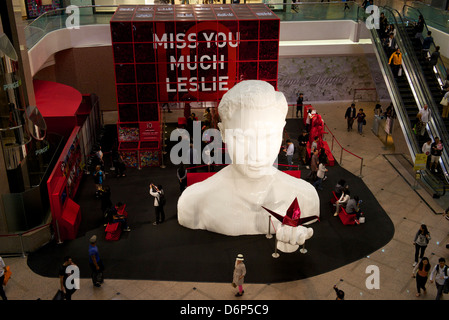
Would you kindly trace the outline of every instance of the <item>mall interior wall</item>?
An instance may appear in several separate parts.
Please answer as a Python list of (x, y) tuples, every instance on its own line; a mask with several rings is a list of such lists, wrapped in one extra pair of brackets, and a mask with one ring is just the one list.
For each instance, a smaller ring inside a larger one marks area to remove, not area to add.
[[(78, 30), (61, 30), (53, 31), (36, 44), (29, 52), (31, 69), (35, 79), (59, 82), (73, 87), (83, 93), (94, 93), (99, 96), (101, 111), (116, 111), (116, 99), (112, 52), (109, 28), (102, 26), (83, 26)], [(368, 40), (369, 34), (364, 24), (348, 20), (341, 21), (282, 22), (280, 34), (280, 58), (295, 57), (347, 56), (364, 55), (372, 51), (372, 46)]]
[(39, 71), (34, 77), (35, 79), (52, 81), (71, 86), (83, 94), (95, 93), (99, 98), (102, 111), (117, 111), (112, 49), (110, 46), (101, 46), (99, 47), (71, 48), (56, 52), (51, 58), (52, 61)]

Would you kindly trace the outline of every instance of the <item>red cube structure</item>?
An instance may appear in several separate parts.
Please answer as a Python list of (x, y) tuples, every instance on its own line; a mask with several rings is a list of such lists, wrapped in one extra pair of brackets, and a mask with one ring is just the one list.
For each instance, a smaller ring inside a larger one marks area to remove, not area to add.
[[(253, 79), (265, 80), (277, 88), (279, 37), (280, 19), (264, 4), (213, 4), (209, 5), (123, 5), (118, 7), (110, 22), (117, 92), (119, 152), (133, 153), (134, 163), (127, 165), (139, 166), (158, 165), (161, 157), (161, 110), (164, 103), (179, 102), (183, 103), (196, 102), (219, 101), (223, 95), (239, 81)], [(146, 155), (145, 161), (142, 157), (141, 153)]]

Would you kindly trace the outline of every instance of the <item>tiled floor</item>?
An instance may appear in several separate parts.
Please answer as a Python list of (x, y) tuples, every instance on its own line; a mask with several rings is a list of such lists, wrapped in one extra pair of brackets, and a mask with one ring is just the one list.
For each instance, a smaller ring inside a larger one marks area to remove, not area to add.
[[(410, 168), (403, 168), (392, 154), (396, 153), (399, 147), (393, 148), (382, 143), (385, 137), (379, 138), (370, 131), (373, 118), (373, 105), (358, 103), (356, 107), (364, 107), (368, 117), (367, 125), (362, 136), (355, 132), (347, 132), (344, 117), (344, 112), (349, 103), (313, 103), (314, 107), (321, 113), (328, 127), (339, 142), (334, 142), (334, 152), (336, 159), (340, 160), (341, 149), (338, 144), (363, 159), (362, 178), (394, 223), (395, 231), (393, 239), (384, 247), (362, 259), (327, 273), (298, 281), (274, 284), (245, 284), (245, 293), (241, 300), (335, 300), (334, 284), (338, 284), (345, 292), (347, 300), (433, 300), (436, 293), (435, 284), (427, 284), (427, 294), (416, 298), (415, 281), (412, 277), (412, 266), (414, 254), (413, 238), (422, 223), (427, 224), (431, 233), (432, 239), (426, 251), (432, 265), (436, 264), (439, 257), (444, 257), (449, 261), (449, 249), (444, 248), (448, 241), (449, 222), (440, 214), (449, 203), (447, 196), (435, 200), (420, 187), (410, 184)], [(131, 281), (106, 279), (102, 288), (93, 288), (90, 279), (81, 279), (81, 288), (73, 295), (74, 300), (233, 300), (235, 291), (229, 284), (155, 281)], [(5, 290), (9, 300), (51, 300), (59, 287), (58, 279), (41, 277), (28, 269), (25, 257), (4, 257), (5, 262), (12, 267), (13, 275)], [(359, 176), (361, 164), (360, 159), (344, 151), (341, 166)], [(378, 289), (369, 287), (371, 273), (370, 266), (378, 267), (380, 284)], [(114, 114), (105, 114), (105, 121), (112, 121)], [(179, 113), (175, 112), (165, 116), (176, 119)], [(395, 141), (397, 145), (401, 143), (400, 134)], [(327, 134), (327, 139), (331, 145), (332, 138)], [(324, 264), (327, 257), (323, 257)]]

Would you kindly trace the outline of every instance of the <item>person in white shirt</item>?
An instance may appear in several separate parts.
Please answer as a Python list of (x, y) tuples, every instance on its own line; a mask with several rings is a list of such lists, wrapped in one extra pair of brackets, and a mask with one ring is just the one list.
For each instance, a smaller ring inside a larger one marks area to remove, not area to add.
[(7, 298), (3, 288), (3, 284), (6, 270), (6, 266), (1, 256), (0, 258), (0, 296), (1, 296), (3, 300), (7, 300)]
[(424, 136), (426, 130), (426, 126), (427, 124), (430, 120), (431, 115), (431, 111), (428, 107), (428, 105), (424, 105), (423, 109), (420, 110), (418, 114), (419, 123), (420, 127), (420, 130), (418, 130), (421, 136)]
[(313, 138), (315, 139), (314, 140), (311, 145), (311, 150), (312, 152), (317, 149), (318, 149), (318, 143), (319, 137), (317, 136)]
[(422, 149), (422, 153), (426, 154), (428, 156), (430, 155), (431, 151), (432, 138), (431, 140), (430, 136), (424, 144), (423, 143)]
[(96, 153), (96, 155), (98, 159), (99, 163), (102, 167), (104, 166), (104, 162), (102, 149), (100, 145), (99, 148), (99, 149)]
[(336, 201), (335, 206), (336, 204), (336, 211), (334, 214), (334, 216), (337, 216), (340, 210), (340, 207), (343, 206), (344, 208), (350, 199), (350, 194), (349, 190), (347, 190), (341, 195), (340, 199)]
[(154, 201), (155, 213), (156, 218), (154, 223), (153, 224), (153, 225), (157, 225), (164, 222), (165, 221), (164, 204), (160, 202), (163, 196), (165, 194), (161, 185), (155, 186), (154, 184), (150, 184), (149, 192), (151, 196), (155, 197)]
[(448, 278), (448, 274), (447, 270), (448, 268), (445, 263), (445, 259), (444, 258), (440, 258), (438, 263), (433, 269), (430, 275), (430, 283), (433, 283), (434, 279), (437, 289), (437, 293), (435, 301), (436, 300), (440, 300), (443, 293), (444, 285), (445, 282)]
[[(448, 102), (445, 106), (443, 103), (442, 117), (444, 118), (448, 118), (449, 114), (449, 104)], [(443, 98), (447, 100), (445, 101), (449, 101), (449, 86), (445, 88), (447, 92), (445, 94)], [(448, 80), (445, 81), (448, 82)]]
[(287, 148), (285, 152), (286, 152), (287, 161), (289, 166), (289, 170), (292, 170), (293, 161), (294, 149), (294, 144), (288, 138), (287, 143)]
[(318, 168), (317, 175), (317, 179), (313, 184), (314, 187), (318, 190), (322, 190), (322, 182), (325, 176), (325, 174), (328, 170), (325, 166), (323, 162), (320, 162)]

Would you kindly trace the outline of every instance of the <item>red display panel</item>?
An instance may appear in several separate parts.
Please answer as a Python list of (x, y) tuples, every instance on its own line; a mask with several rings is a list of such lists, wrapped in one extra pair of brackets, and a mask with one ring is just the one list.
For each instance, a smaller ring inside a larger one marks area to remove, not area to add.
[(159, 136), (160, 128), (159, 122), (155, 121), (151, 122), (140, 122), (139, 133), (140, 131), (140, 141), (152, 141), (156, 140), (157, 141), (159, 140)]
[[(241, 80), (265, 80), (277, 88), (277, 81), (280, 19), (264, 4), (211, 4), (207, 5), (123, 5), (118, 7), (110, 22), (119, 118), (119, 141), (140, 141), (149, 136), (140, 131), (150, 122), (160, 121), (161, 106), (165, 103), (204, 101), (219, 101), (225, 93)], [(151, 138), (161, 137), (160, 132), (152, 131)]]

